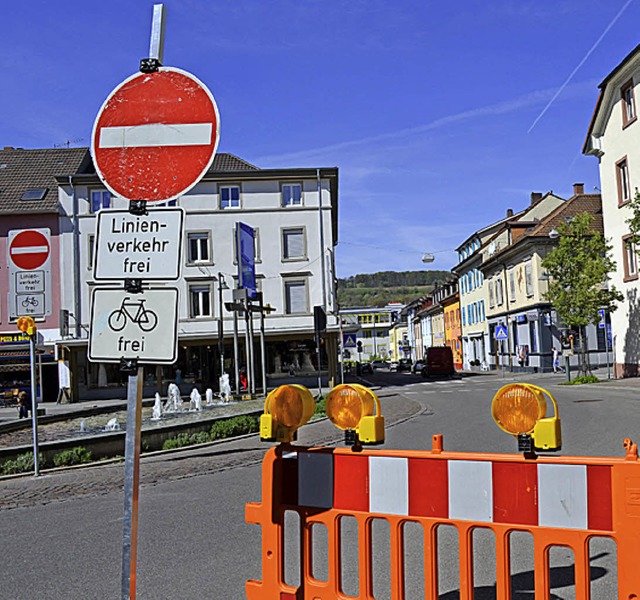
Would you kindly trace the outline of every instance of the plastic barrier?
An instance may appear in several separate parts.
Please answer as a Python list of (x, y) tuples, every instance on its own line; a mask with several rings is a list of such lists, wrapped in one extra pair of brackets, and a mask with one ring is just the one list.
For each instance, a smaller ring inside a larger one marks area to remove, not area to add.
[[(386, 520), (390, 534), (390, 599), (404, 600), (406, 575), (403, 526), (407, 523), (419, 523), (424, 531), (423, 585), (425, 599), (438, 599), (438, 562), (437, 527), (450, 524), (458, 531), (459, 599), (470, 600), (474, 597), (473, 531), (478, 528), (491, 529), (495, 535), (495, 597), (499, 600), (512, 599), (510, 533), (529, 532), (533, 539), (534, 596), (538, 600), (550, 599), (549, 551), (556, 545), (574, 551), (575, 597), (580, 600), (591, 599), (590, 587), (589, 540), (595, 536), (609, 538), (617, 545), (618, 600), (640, 599), (640, 467), (636, 445), (625, 439), (626, 457), (552, 457), (444, 452), (441, 435), (435, 435), (431, 451), (353, 450), (346, 448), (310, 448), (285, 444), (267, 450), (262, 467), (262, 502), (246, 505), (246, 521), (262, 526), (262, 581), (249, 580), (246, 585), (248, 600), (373, 600), (373, 562), (371, 523), (375, 520)], [(345, 594), (343, 583), (340, 519), (352, 516), (357, 522), (357, 593)], [(299, 586), (285, 584), (285, 512), (294, 510), (300, 517)], [(328, 577), (321, 581), (313, 576), (312, 530), (317, 523), (327, 527)]]

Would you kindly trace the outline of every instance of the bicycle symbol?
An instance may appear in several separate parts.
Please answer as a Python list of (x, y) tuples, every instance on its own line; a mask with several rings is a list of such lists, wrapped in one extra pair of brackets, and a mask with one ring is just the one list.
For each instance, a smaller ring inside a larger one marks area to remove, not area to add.
[(32, 297), (28, 296), (22, 301), (22, 307), (27, 307), (31, 305), (31, 306), (36, 307), (38, 306), (38, 301), (36, 297)]
[(121, 331), (126, 325), (129, 319), (133, 323), (137, 324), (140, 329), (145, 332), (149, 332), (156, 328), (158, 321), (158, 317), (156, 313), (144, 307), (145, 299), (141, 299), (138, 301), (130, 301), (130, 297), (125, 297), (122, 302), (121, 306), (110, 314), (108, 320), (109, 327), (114, 331)]

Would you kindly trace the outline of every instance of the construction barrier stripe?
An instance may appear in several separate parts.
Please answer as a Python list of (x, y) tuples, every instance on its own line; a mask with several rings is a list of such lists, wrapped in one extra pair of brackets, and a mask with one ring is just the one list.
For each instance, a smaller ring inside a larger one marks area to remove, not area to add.
[(297, 452), (286, 455), (290, 459), (297, 458), (297, 468), (285, 467), (285, 489), (298, 491), (283, 498), (288, 504), (311, 508), (430, 518), (584, 530), (612, 531), (611, 466), (593, 465), (486, 461), (334, 454), (330, 452)]

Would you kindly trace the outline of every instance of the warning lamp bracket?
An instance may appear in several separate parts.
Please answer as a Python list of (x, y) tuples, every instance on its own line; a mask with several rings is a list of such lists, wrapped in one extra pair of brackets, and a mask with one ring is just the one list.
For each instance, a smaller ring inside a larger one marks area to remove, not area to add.
[(525, 458), (535, 458), (534, 444), (533, 439), (531, 435), (527, 433), (518, 434), (517, 438), (518, 446), (518, 451), (523, 453), (525, 456)]

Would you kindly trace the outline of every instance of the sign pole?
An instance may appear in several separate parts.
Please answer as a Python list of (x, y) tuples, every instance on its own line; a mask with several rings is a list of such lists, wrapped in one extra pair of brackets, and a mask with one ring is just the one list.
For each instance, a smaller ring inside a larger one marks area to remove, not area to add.
[(35, 348), (37, 334), (35, 333), (29, 336), (30, 340), (30, 360), (31, 380), (30, 384), (31, 396), (32, 426), (33, 438), (34, 474), (36, 477), (40, 475), (39, 466), (38, 424), (37, 411), (36, 384)]
[(140, 469), (140, 451), (143, 368), (138, 366), (135, 370), (135, 374), (130, 374), (128, 378), (127, 397), (127, 419), (125, 445), (124, 507), (123, 528), (122, 585), (122, 600), (135, 600), (136, 594), (137, 537), (138, 531), (138, 504)]

